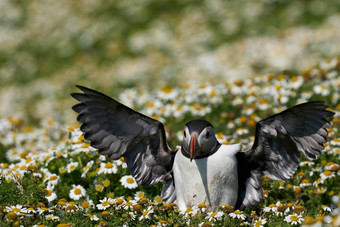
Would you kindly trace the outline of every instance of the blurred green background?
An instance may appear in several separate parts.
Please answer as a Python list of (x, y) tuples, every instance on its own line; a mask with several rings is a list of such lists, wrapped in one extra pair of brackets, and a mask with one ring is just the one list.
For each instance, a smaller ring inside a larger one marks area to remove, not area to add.
[(243, 0), (215, 1), (183, 0), (126, 0), (122, 1), (86, 0), (40, 0), (0, 0), (0, 117), (21, 117), (25, 119), (52, 118), (65, 122), (74, 121), (75, 116), (69, 108), (76, 102), (68, 95), (76, 90), (74, 85), (79, 84), (98, 89), (116, 97), (123, 89), (132, 88), (151, 91), (165, 84), (172, 86), (180, 86), (184, 83), (198, 83), (209, 82), (214, 84), (237, 78), (244, 78), (261, 74), (286, 72), (297, 73), (324, 60), (340, 56), (340, 0), (265, 0), (251, 1)]

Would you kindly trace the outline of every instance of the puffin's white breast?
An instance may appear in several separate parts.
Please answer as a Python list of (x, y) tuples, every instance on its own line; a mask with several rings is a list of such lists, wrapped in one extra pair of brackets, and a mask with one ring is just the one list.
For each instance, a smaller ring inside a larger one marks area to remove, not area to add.
[(212, 209), (220, 205), (225, 204), (235, 206), (238, 194), (238, 185), (237, 162), (235, 154), (239, 151), (241, 147), (239, 143), (233, 145), (223, 145), (212, 155), (205, 158), (195, 159), (190, 162), (190, 159), (182, 155), (181, 151), (177, 152), (174, 163), (173, 168), (175, 184), (177, 201), (180, 210), (184, 210), (198, 204), (203, 203), (207, 205)]

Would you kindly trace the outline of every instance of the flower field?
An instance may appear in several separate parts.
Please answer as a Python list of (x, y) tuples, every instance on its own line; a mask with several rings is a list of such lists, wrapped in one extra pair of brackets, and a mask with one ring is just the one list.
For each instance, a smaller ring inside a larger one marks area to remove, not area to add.
[(138, 2), (131, 0), (118, 1), (114, 0), (92, 0), (24, 1), (0, 0), (0, 117), (12, 116), (27, 119), (44, 118), (48, 116), (60, 122), (69, 122), (75, 118), (71, 111), (66, 111), (72, 103), (69, 93), (74, 91), (74, 84), (79, 84), (103, 91), (116, 97), (127, 88), (133, 88), (142, 91), (153, 90), (166, 84), (176, 87), (189, 81), (196, 82), (200, 84), (209, 81), (215, 84), (231, 78), (244, 78), (262, 74), (272, 73), (276, 75), (285, 70), (298, 73), (327, 59), (340, 57), (340, 2), (336, 0), (260, 0), (256, 1), (242, 0), (213, 0), (145, 0)]
[(77, 124), (64, 125), (55, 120), (42, 118), (35, 123), (30, 124), (18, 117), (0, 118), (0, 226), (173, 226), (238, 226), (243, 225), (258, 226), (288, 226), (292, 225), (315, 226), (340, 226), (340, 220), (340, 79), (340, 60), (335, 58), (294, 74), (266, 74), (246, 79), (235, 79), (217, 84), (189, 82), (176, 87), (165, 85), (153, 91), (134, 89), (127, 89), (116, 98), (123, 103), (145, 114), (163, 122), (166, 128), (169, 144), (174, 150), (181, 142), (183, 125), (192, 118), (204, 118), (214, 125), (218, 140), (224, 144), (241, 143), (244, 151), (252, 145), (256, 122), (272, 114), (299, 103), (316, 100), (324, 100), (336, 114), (332, 120), (332, 127), (329, 131), (329, 140), (325, 149), (317, 160), (311, 160), (301, 157), (301, 163), (295, 175), (287, 182), (273, 181), (264, 175), (262, 180), (264, 200), (256, 207), (242, 211), (236, 210), (226, 204), (222, 204), (218, 210), (206, 211), (206, 204), (198, 204), (184, 212), (180, 212), (175, 204), (163, 204), (160, 195), (161, 185), (139, 188), (134, 179), (129, 173), (124, 159), (113, 161), (99, 154), (84, 138)]
[[(92, 0), (24, 1), (0, 0), (0, 226), (249, 226), (340, 226), (340, 42), (340, 0), (260, 0), (256, 1), (242, 0), (148, 0), (138, 1)], [(139, 187), (129, 172), (123, 159), (113, 161), (99, 154), (84, 138), (71, 108), (76, 102), (69, 94), (76, 91), (75, 84), (83, 85), (105, 93), (130, 107), (164, 123), (169, 145), (174, 149), (181, 144), (184, 123), (195, 118), (204, 118), (212, 123), (219, 141), (226, 144), (241, 143), (244, 151), (252, 145), (257, 121), (299, 103), (316, 100), (324, 101), (335, 113), (325, 150), (316, 161), (301, 157), (300, 165), (294, 176), (287, 182), (274, 181), (264, 176), (262, 180), (264, 199), (256, 208), (239, 211), (223, 203), (218, 210), (208, 211), (205, 204), (199, 204), (181, 213), (175, 204), (163, 204), (159, 195), (162, 185)]]

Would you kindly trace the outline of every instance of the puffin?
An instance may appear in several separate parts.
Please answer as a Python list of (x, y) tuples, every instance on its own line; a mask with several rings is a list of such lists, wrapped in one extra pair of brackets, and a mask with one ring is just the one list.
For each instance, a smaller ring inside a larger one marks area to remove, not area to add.
[(331, 126), (329, 119), (333, 116), (334, 112), (327, 110), (328, 106), (322, 101), (316, 101), (308, 102), (291, 107), (281, 112), (266, 118), (256, 123), (254, 141), (252, 146), (246, 151), (241, 151), (241, 144), (234, 144), (226, 145), (219, 143), (216, 138), (213, 125), (204, 119), (195, 119), (188, 122), (184, 125), (182, 143), (180, 149), (171, 149), (168, 144), (164, 127), (161, 122), (137, 112), (104, 94), (83, 86), (76, 85), (83, 93), (71, 93), (72, 97), (80, 101), (71, 108), (78, 114), (77, 119), (81, 124), (80, 130), (84, 132), (84, 138), (90, 142), (91, 146), (97, 149), (101, 155), (107, 155), (112, 161), (123, 157), (131, 173), (139, 185), (146, 186), (162, 182), (163, 184), (161, 195), (163, 203), (176, 203), (181, 211), (202, 203), (207, 205), (208, 210), (213, 210), (222, 205), (228, 205), (240, 210), (253, 207), (260, 203), (263, 198), (263, 192), (260, 179), (265, 175), (272, 179), (284, 181), (291, 178), (298, 167), (301, 153), (309, 159), (316, 159), (321, 153), (327, 140), (328, 130)]

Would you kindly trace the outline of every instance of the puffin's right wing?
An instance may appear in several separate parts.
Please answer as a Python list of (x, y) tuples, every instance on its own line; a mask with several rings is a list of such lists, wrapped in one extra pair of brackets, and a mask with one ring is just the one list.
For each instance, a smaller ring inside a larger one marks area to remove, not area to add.
[(91, 146), (98, 149), (100, 155), (108, 155), (110, 159), (116, 160), (123, 156), (132, 174), (139, 185), (151, 185), (159, 182), (163, 182), (162, 198), (164, 202), (169, 203), (175, 201), (175, 194), (172, 175), (172, 168), (175, 152), (170, 149), (167, 143), (164, 127), (162, 123), (139, 113), (133, 110), (111, 98), (101, 93), (85, 87), (76, 86), (85, 93), (74, 93), (70, 95), (81, 102), (71, 107), (75, 112), (79, 113), (77, 120), (82, 124), (80, 129), (85, 133), (84, 137), (91, 142)]
[(300, 153), (302, 153), (310, 159), (316, 159), (324, 148), (324, 144), (327, 140), (328, 131), (326, 130), (332, 125), (325, 119), (334, 116), (333, 112), (326, 110), (327, 106), (322, 102), (308, 102), (290, 108), (280, 113), (267, 118), (257, 123), (255, 139), (253, 146), (247, 152), (239, 152), (237, 155), (238, 163), (239, 193), (236, 208), (252, 207), (258, 204), (262, 199), (261, 175), (265, 174), (272, 179), (279, 180), (288, 180), (295, 172), (299, 163)]

